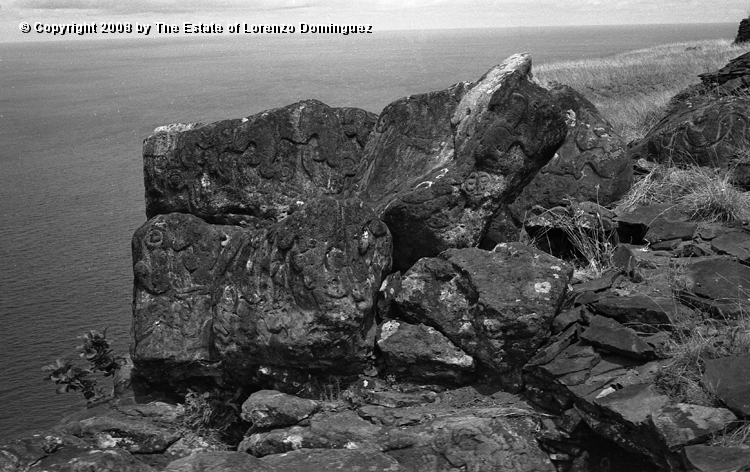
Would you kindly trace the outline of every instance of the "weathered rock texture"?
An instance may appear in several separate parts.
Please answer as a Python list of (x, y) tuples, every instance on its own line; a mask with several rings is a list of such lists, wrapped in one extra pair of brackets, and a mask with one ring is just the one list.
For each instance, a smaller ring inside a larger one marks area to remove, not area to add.
[(734, 44), (741, 44), (750, 41), (750, 18), (746, 18), (741, 20), (736, 37), (735, 36)]
[(720, 98), (704, 99), (683, 103), (652, 128), (640, 143), (631, 149), (631, 156), (635, 159), (645, 158), (661, 163), (669, 162), (678, 165), (698, 165), (727, 170), (732, 169), (735, 183), (741, 186), (750, 186), (750, 170), (740, 151), (746, 148), (750, 137), (750, 128), (748, 122), (750, 100), (746, 98), (728, 96)]
[(190, 376), (247, 381), (254, 371), (273, 377), (291, 375), (290, 369), (355, 373), (369, 361), (375, 342), (373, 299), (382, 280), (391, 268), (392, 233), (398, 269), (406, 269), (423, 256), (433, 256), (447, 248), (477, 245), (493, 213), (513, 200), (537, 170), (549, 161), (568, 131), (562, 115), (546, 90), (530, 82), (531, 57), (522, 53), (493, 68), (476, 83), (461, 83), (443, 91), (408, 97), (387, 106), (375, 124), (375, 116), (355, 108), (331, 108), (312, 99), (245, 118), (209, 124), (179, 124), (160, 128), (144, 142), (144, 173), (148, 222), (133, 236), (135, 286), (132, 358), (139, 372), (156, 381), (175, 382)]
[(550, 93), (565, 115), (568, 132), (566, 139), (551, 161), (545, 165), (524, 190), (512, 206), (515, 213), (520, 216), (534, 205), (550, 208), (573, 201), (580, 202), (585, 201), (596, 202), (602, 205), (608, 205), (620, 198), (630, 187), (632, 182), (632, 163), (626, 154), (626, 148), (623, 140), (600, 114), (594, 105), (571, 87), (562, 84), (550, 89)]
[(744, 418), (750, 417), (750, 369), (750, 355), (745, 355), (725, 357), (706, 361), (706, 369), (702, 381), (705, 386), (715, 392), (717, 397), (731, 410), (738, 415)]
[(394, 235), (394, 268), (406, 270), (421, 257), (433, 257), (445, 249), (475, 246), (480, 241), (492, 216), (502, 207), (512, 202), (538, 170), (548, 162), (565, 139), (567, 129), (560, 111), (547, 91), (529, 81), (531, 58), (525, 54), (513, 56), (491, 70), (475, 83), (459, 83), (444, 91), (410, 96), (388, 105), (382, 112), (364, 151), (354, 190), (365, 201), (371, 203)]
[[(555, 469), (550, 460), (538, 447), (534, 432), (544, 427), (534, 413), (521, 401), (515, 398), (509, 406), (486, 406), (480, 401), (458, 411), (443, 407), (442, 402), (418, 402), (406, 407), (387, 408), (370, 405), (363, 405), (354, 410), (319, 412), (309, 420), (309, 424), (268, 431), (250, 432), (237, 449), (262, 458), (266, 464), (277, 465), (285, 463), (285, 457), (317, 457), (334, 461), (341, 457), (362, 457), (358, 460), (389, 458), (404, 471), (439, 470), (463, 470), (492, 471), (499, 470), (528, 471), (551, 471)], [(332, 467), (318, 469), (304, 468), (299, 470), (338, 470)], [(451, 403), (447, 394), (442, 401)], [(383, 470), (377, 466), (367, 470)]]
[(382, 354), (383, 360), (388, 372), (403, 378), (414, 379), (425, 382), (444, 381), (455, 383), (463, 383), (472, 379), (476, 364), (473, 358), (454, 345), (451, 341), (433, 327), (422, 324), (415, 325), (393, 320), (388, 320), (379, 327), (377, 344)]
[(433, 326), (464, 351), (492, 370), (506, 375), (510, 384), (517, 384), (516, 378), (522, 366), (550, 336), (551, 322), (562, 302), (573, 270), (564, 263), (542, 252), (519, 243), (499, 244), (493, 252), (472, 248), (447, 250), (435, 258), (423, 258), (404, 275), (400, 289), (394, 296), (397, 312), (401, 318)]
[(720, 319), (740, 319), (746, 315), (750, 301), (750, 267), (730, 260), (724, 257), (716, 257), (703, 259), (687, 265), (685, 269), (684, 280), (685, 287), (677, 293), (683, 303), (702, 309), (714, 317)]
[(176, 213), (154, 217), (135, 233), (133, 243), (135, 282), (132, 356), (135, 364), (151, 377), (222, 376), (247, 375), (250, 368), (265, 365), (352, 372), (363, 366), (372, 350), (375, 333), (373, 301), (381, 281), (389, 269), (391, 241), (386, 226), (359, 200), (317, 199), (270, 229), (252, 230), (230, 225), (212, 225), (192, 215)]
[(190, 213), (211, 222), (263, 226), (282, 219), (299, 205), (324, 195), (339, 195), (352, 179), (359, 164), (361, 153), (376, 119), (374, 114), (355, 108), (332, 108), (316, 100), (308, 100), (240, 119), (227, 120), (207, 125), (200, 123), (172, 125), (160, 128), (144, 141), (144, 177), (146, 189), (146, 211), (148, 217), (174, 212)]
[(300, 398), (280, 392), (271, 390), (262, 390), (254, 393), (243, 403), (241, 416), (247, 421), (252, 422), (253, 426), (261, 428), (293, 425), (307, 418), (319, 409), (319, 405), (314, 401)]
[(480, 247), (489, 248), (500, 242), (517, 240), (521, 223), (527, 221), (531, 214), (530, 210), (536, 206), (547, 209), (576, 202), (596, 202), (602, 205), (609, 205), (618, 199), (630, 188), (633, 176), (632, 163), (627, 154), (624, 141), (600, 114), (594, 105), (571, 87), (559, 84), (549, 91), (565, 116), (568, 132), (565, 141), (555, 154), (552, 160), (544, 166), (509, 207), (507, 212), (500, 212), (494, 216)]
[(719, 87), (728, 83), (739, 84), (736, 80), (744, 77), (750, 74), (750, 53), (745, 53), (735, 58), (731, 59), (727, 65), (716, 71), (705, 73), (699, 75), (703, 84), (707, 86), (715, 87)]

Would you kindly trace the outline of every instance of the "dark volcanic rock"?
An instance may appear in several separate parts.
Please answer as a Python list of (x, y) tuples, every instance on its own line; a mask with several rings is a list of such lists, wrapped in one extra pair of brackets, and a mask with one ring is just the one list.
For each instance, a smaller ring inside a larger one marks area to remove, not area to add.
[(421, 324), (415, 325), (393, 320), (389, 320), (382, 324), (379, 328), (377, 344), (381, 351), (388, 371), (402, 377), (428, 382), (445, 381), (456, 383), (463, 383), (472, 379), (475, 368), (475, 360), (457, 347), (441, 333), (432, 327)]
[(700, 472), (744, 472), (750, 468), (750, 450), (744, 448), (724, 447), (715, 447), (700, 445), (693, 445), (685, 448), (686, 465), (689, 466), (691, 471)]
[(135, 233), (133, 240), (135, 283), (132, 357), (141, 373), (155, 380), (202, 376), (221, 376), (230, 372), (250, 374), (249, 369), (258, 365), (354, 372), (366, 362), (374, 344), (374, 301), (380, 282), (390, 267), (390, 237), (386, 227), (371, 210), (356, 199), (342, 200), (318, 199), (270, 229), (253, 230), (232, 226), (211, 225), (191, 215), (179, 214), (160, 215), (150, 220)]
[(324, 195), (338, 195), (351, 181), (359, 164), (361, 153), (376, 119), (375, 115), (356, 108), (332, 108), (316, 100), (306, 100), (289, 106), (267, 111), (245, 118), (222, 121), (207, 125), (199, 123), (185, 125), (179, 124), (159, 128), (144, 141), (144, 177), (146, 189), (146, 210), (148, 218), (174, 212), (191, 213), (213, 223), (229, 223), (260, 227), (279, 220), (295, 210), (299, 204)]
[(737, 258), (738, 261), (750, 266), (750, 234), (744, 231), (731, 231), (717, 237), (711, 241), (711, 248), (719, 254), (728, 254)]
[(557, 355), (552, 361), (544, 365), (540, 366), (540, 370), (552, 378), (557, 379), (562, 385), (577, 385), (581, 383), (589, 376), (591, 369), (601, 361), (601, 356), (590, 346), (584, 346), (575, 344), (568, 347)]
[(179, 439), (181, 435), (176, 429), (158, 425), (151, 421), (127, 416), (113, 411), (108, 411), (102, 414), (98, 414), (90, 409), (81, 414), (70, 417), (58, 429), (62, 432), (81, 438), (92, 447), (101, 448), (120, 448), (132, 453), (148, 454), (164, 452), (168, 447)]
[(666, 203), (640, 206), (629, 212), (618, 215), (616, 219), (618, 224), (617, 230), (621, 241), (639, 243), (642, 239), (652, 243), (673, 239), (686, 240), (691, 239), (696, 231), (698, 226), (697, 222), (689, 221), (689, 213), (684, 207), (673, 204)]
[(530, 416), (522, 416), (522, 411), (515, 411), (518, 417), (505, 417), (509, 410), (501, 408), (487, 408), (472, 414), (458, 414), (436, 419), (403, 434), (397, 434), (398, 429), (394, 428), (390, 434), (391, 442), (384, 445), (389, 455), (396, 458), (405, 470), (415, 471), (430, 470), (456, 470), (498, 471), (507, 470), (525, 472), (537, 471), (544, 472), (556, 470), (548, 456), (539, 449), (534, 438), (534, 431), (539, 428), (539, 422)]
[(704, 385), (715, 392), (717, 397), (732, 411), (743, 418), (750, 418), (750, 355), (743, 355), (707, 360), (705, 371), (702, 381)]
[(65, 449), (38, 462), (31, 469), (18, 469), (31, 472), (88, 472), (92, 471), (103, 472), (157, 472), (155, 469), (139, 460), (134, 455), (124, 450), (115, 448), (106, 450), (92, 449)]
[(170, 463), (165, 470), (165, 472), (234, 472), (241, 471), (264, 472), (277, 472), (277, 469), (265, 464), (259, 459), (253, 456), (243, 452), (229, 451), (218, 451), (214, 452), (204, 452), (193, 454), (187, 457), (176, 460)]
[[(278, 466), (282, 460), (279, 454), (290, 451), (295, 457), (315, 451), (315, 457), (327, 457), (331, 460), (348, 455), (340, 451), (382, 451), (399, 463), (402, 470), (451, 470), (458, 468), (469, 470), (487, 470), (550, 471), (555, 470), (547, 456), (537, 446), (534, 433), (542, 426), (531, 410), (521, 407), (476, 407), (458, 411), (438, 406), (429, 406), (406, 408), (383, 408), (366, 405), (359, 409), (359, 416), (352, 411), (318, 413), (311, 419), (309, 427), (295, 427), (254, 434), (240, 444), (240, 450), (264, 456), (262, 460), (267, 464)], [(331, 467), (320, 470), (337, 470)]]
[(631, 329), (625, 327), (616, 321), (611, 319), (600, 316), (594, 316), (590, 321), (589, 327), (581, 334), (581, 338), (589, 342), (601, 350), (619, 354), (636, 359), (646, 360), (655, 358), (655, 353), (652, 347), (644, 341)]
[(62, 450), (70, 450), (79, 451), (85, 449), (88, 445), (82, 440), (69, 434), (57, 432), (53, 434), (36, 434), (26, 437), (17, 439), (8, 443), (0, 445), (0, 471), (7, 472), (25, 471), (41, 460)]
[(737, 419), (733, 413), (723, 408), (714, 408), (683, 403), (679, 403), (673, 406), (666, 406), (652, 414), (652, 422), (663, 440), (670, 450), (676, 451), (683, 446), (705, 442), (712, 436), (728, 429)]
[(608, 291), (599, 295), (596, 300), (587, 305), (593, 312), (613, 319), (623, 324), (633, 324), (639, 326), (650, 326), (662, 329), (670, 329), (672, 321), (678, 314), (686, 309), (672, 298), (662, 297), (654, 297), (642, 294), (633, 294), (626, 296), (619, 296)]
[(750, 53), (746, 53), (730, 60), (728, 64), (719, 70), (699, 75), (704, 85), (712, 87), (719, 87), (720, 90), (728, 86), (730, 87), (734, 86), (745, 87), (748, 85), (747, 81), (743, 81), (750, 73)]
[(251, 434), (240, 443), (238, 450), (247, 452), (259, 457), (283, 453), (298, 449), (375, 449), (375, 445), (383, 433), (383, 427), (375, 425), (360, 417), (355, 411), (347, 410), (340, 412), (323, 412), (316, 415), (311, 419), (309, 427), (296, 426)]
[(611, 440), (625, 448), (650, 457), (657, 463), (662, 462), (665, 458), (660, 449), (662, 444), (655, 440), (657, 435), (650, 425), (652, 415), (667, 404), (668, 398), (655, 392), (652, 386), (648, 384), (637, 384), (627, 386), (608, 395), (594, 399), (593, 402), (582, 405), (578, 410), (592, 429), (606, 438)]
[(569, 472), (663, 472), (664, 469), (652, 463), (645, 457), (624, 449), (609, 441), (602, 438), (593, 437), (591, 438), (586, 438), (586, 449), (583, 454), (575, 459)]
[(659, 162), (668, 162), (678, 165), (697, 165), (733, 171), (734, 182), (741, 186), (750, 186), (750, 168), (737, 151), (745, 146), (750, 138), (750, 127), (748, 123), (750, 99), (730, 96), (718, 98), (708, 98), (678, 105), (675, 110), (653, 127), (639, 144), (631, 149), (631, 157), (635, 159), (644, 158)]
[(733, 261), (724, 257), (713, 257), (687, 265), (684, 280), (686, 284), (685, 290), (679, 291), (680, 300), (684, 303), (707, 311), (717, 318), (736, 319), (745, 315), (750, 307), (750, 267)]
[(302, 399), (298, 397), (271, 390), (262, 390), (252, 394), (243, 404), (241, 416), (244, 420), (252, 422), (254, 427), (275, 427), (293, 425), (309, 417), (319, 409), (319, 405), (314, 401), (307, 399)]
[(385, 107), (365, 148), (355, 190), (362, 199), (372, 204), (393, 233), (395, 269), (405, 270), (422, 257), (433, 257), (445, 249), (474, 246), (480, 241), (491, 218), (502, 207), (512, 202), (536, 172), (550, 160), (565, 138), (567, 129), (560, 111), (547, 91), (529, 81), (531, 58), (525, 54), (518, 54), (492, 69), (475, 83), (460, 83), (444, 91), (415, 95), (397, 101)]
[(741, 21), (738, 30), (738, 32), (736, 36), (733, 44), (740, 44), (745, 42), (750, 41), (750, 18), (746, 18)]
[(396, 460), (381, 452), (370, 450), (342, 449), (332, 450), (310, 449), (299, 449), (291, 452), (264, 457), (262, 461), (274, 471), (293, 472), (332, 472), (336, 471), (347, 472), (397, 472), (404, 471)]
[(519, 243), (502, 243), (491, 252), (473, 248), (447, 250), (437, 257), (422, 259), (405, 274), (401, 283), (401, 291), (394, 296), (399, 316), (435, 327), (455, 344), (486, 366), (501, 373), (518, 370), (550, 336), (551, 322), (558, 311), (573, 271), (567, 264), (547, 254)]
[(601, 205), (608, 205), (620, 198), (630, 188), (632, 181), (632, 163), (626, 154), (625, 143), (612, 127), (599, 113), (594, 105), (571, 87), (564, 85), (559, 85), (550, 89), (550, 93), (565, 114), (568, 131), (567, 138), (550, 162), (546, 164), (525, 188), (511, 207), (517, 217), (522, 217), (525, 212), (535, 205), (550, 208), (572, 201), (586, 201), (597, 202)]

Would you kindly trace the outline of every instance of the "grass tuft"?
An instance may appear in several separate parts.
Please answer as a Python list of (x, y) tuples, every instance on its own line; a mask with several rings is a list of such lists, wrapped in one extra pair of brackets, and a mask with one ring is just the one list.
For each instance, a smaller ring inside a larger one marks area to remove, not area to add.
[(691, 213), (692, 219), (725, 223), (750, 220), (750, 195), (733, 185), (732, 173), (705, 167), (693, 167), (681, 168), (664, 165), (655, 165), (651, 172), (635, 182), (632, 188), (617, 204), (617, 212), (626, 212), (637, 206), (655, 203), (666, 203), (683, 204)]
[(715, 407), (721, 406), (715, 394), (707, 386), (700, 384), (705, 367), (705, 361), (722, 357), (750, 353), (750, 319), (746, 318), (731, 322), (711, 320), (696, 313), (694, 317), (677, 321), (671, 341), (667, 347), (667, 355), (671, 358), (671, 362), (660, 369), (656, 376), (655, 385), (673, 401)]
[(746, 449), (750, 447), (750, 421), (742, 421), (737, 428), (730, 432), (725, 431), (710, 440), (707, 445), (715, 447), (737, 447)]
[(537, 221), (544, 221), (547, 230), (534, 235), (529, 244), (538, 248), (550, 247), (548, 231), (555, 229), (562, 230), (573, 249), (573, 262), (576, 278), (583, 280), (590, 280), (598, 278), (605, 272), (613, 267), (613, 254), (618, 242), (616, 232), (607, 228), (600, 214), (593, 215), (582, 210), (575, 202), (565, 209), (559, 207), (547, 210), (537, 217)]

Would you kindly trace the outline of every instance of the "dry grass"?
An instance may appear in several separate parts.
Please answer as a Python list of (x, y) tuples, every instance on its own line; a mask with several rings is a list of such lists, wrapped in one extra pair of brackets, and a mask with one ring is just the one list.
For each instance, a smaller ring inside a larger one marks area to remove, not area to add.
[[(750, 45), (733, 46), (729, 40), (719, 40), (671, 44), (629, 52), (598, 59), (546, 64), (535, 67), (535, 79), (545, 86), (564, 84), (571, 86), (596, 105), (600, 112), (626, 141), (640, 139), (666, 112), (673, 97), (687, 88), (701, 83), (697, 75), (722, 68), (732, 59), (750, 50)], [(674, 401), (710, 406), (720, 406), (715, 394), (700, 383), (706, 360), (732, 355), (750, 353), (750, 315), (731, 321), (713, 320), (698, 311), (676, 321), (670, 342), (665, 348), (670, 361), (657, 375), (656, 386)], [(693, 167), (658, 166), (636, 182), (630, 191), (617, 205), (617, 211), (626, 211), (634, 206), (652, 203), (672, 203), (687, 206), (695, 220), (727, 222), (750, 220), (750, 197), (732, 184), (732, 171)], [(582, 224), (582, 217), (572, 204), (567, 213), (549, 212), (544, 215), (562, 229), (583, 260), (582, 267), (595, 276), (610, 267), (613, 244), (595, 224)], [(750, 426), (746, 426), (717, 441), (723, 441), (747, 443), (750, 437)], [(683, 285), (680, 280), (683, 271), (678, 264), (674, 269), (674, 286), (677, 291)], [(750, 143), (745, 149), (737, 149), (738, 156), (750, 157)], [(712, 91), (695, 89), (692, 93), (708, 93)]]
[(715, 407), (721, 406), (715, 394), (707, 386), (700, 384), (706, 360), (733, 355), (750, 354), (750, 318), (745, 318), (730, 322), (718, 321), (705, 318), (696, 312), (694, 317), (678, 320), (670, 343), (667, 347), (666, 353), (671, 359), (669, 364), (660, 369), (655, 382), (656, 386), (673, 401)]
[(651, 172), (635, 182), (630, 191), (618, 202), (616, 211), (624, 212), (636, 206), (653, 203), (666, 203), (683, 204), (691, 213), (693, 219), (706, 221), (729, 222), (750, 220), (750, 196), (732, 184), (732, 173), (704, 167), (677, 168), (666, 165), (656, 165)]
[(729, 447), (750, 448), (750, 422), (746, 421), (741, 422), (739, 427), (730, 432), (723, 432), (710, 440), (707, 445), (717, 447)]
[(627, 141), (641, 138), (658, 119), (672, 97), (689, 86), (699, 84), (698, 74), (714, 71), (726, 65), (729, 60), (750, 50), (750, 45), (733, 46), (730, 40), (714, 40), (671, 44), (623, 53), (603, 58), (545, 64), (535, 67), (534, 73), (537, 80), (544, 85), (559, 83), (571, 86), (595, 104), (604, 117), (608, 119), (618, 133)]
[[(550, 229), (559, 229), (564, 233), (573, 250), (575, 273), (576, 279), (589, 280), (598, 278), (606, 271), (613, 267), (612, 257), (617, 244), (617, 236), (615, 231), (606, 229), (601, 215), (592, 215), (581, 210), (576, 203), (572, 203), (564, 212), (559, 208), (546, 211), (536, 218), (545, 221), (545, 226)], [(542, 241), (550, 236), (544, 231), (535, 235), (533, 240), (529, 241), (530, 245), (539, 248), (543, 247)], [(550, 246), (549, 241), (546, 246)]]

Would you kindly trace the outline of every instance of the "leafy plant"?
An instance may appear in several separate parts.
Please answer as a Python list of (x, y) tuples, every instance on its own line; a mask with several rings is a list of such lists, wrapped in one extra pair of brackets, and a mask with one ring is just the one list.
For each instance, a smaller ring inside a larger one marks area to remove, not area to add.
[(242, 394), (241, 388), (234, 392), (224, 389), (214, 388), (203, 392), (187, 389), (184, 400), (184, 410), (180, 419), (181, 425), (188, 431), (199, 436), (208, 443), (213, 450), (225, 450), (228, 444), (236, 445), (244, 436), (248, 426), (240, 419), (241, 405), (240, 398)]
[(106, 337), (106, 327), (102, 333), (92, 330), (78, 338), (84, 340), (83, 344), (77, 347), (80, 357), (86, 358), (95, 370), (103, 373), (105, 377), (114, 375), (117, 370), (122, 367), (122, 357), (112, 355), (112, 351), (109, 347), (109, 343)]
[(98, 372), (103, 373), (104, 377), (112, 376), (123, 366), (123, 358), (112, 354), (106, 335), (106, 329), (101, 333), (93, 329), (78, 338), (83, 340), (83, 344), (77, 347), (80, 357), (84, 358), (90, 363), (90, 368), (81, 367), (76, 365), (69, 359), (58, 359), (52, 364), (42, 367), (42, 370), (48, 372), (44, 379), (55, 381), (57, 394), (79, 390), (87, 401), (92, 402), (106, 396), (103, 388), (97, 385), (97, 379), (90, 377)]
[(81, 391), (86, 400), (90, 400), (100, 394), (100, 389), (96, 389), (96, 380), (87, 378), (91, 373), (90, 369), (81, 368), (73, 365), (71, 361), (67, 359), (57, 359), (54, 363), (43, 367), (42, 370), (49, 371), (44, 380), (53, 380), (57, 386), (56, 393), (66, 393), (72, 391)]
[(233, 393), (216, 388), (202, 393), (189, 389), (185, 396), (185, 409), (182, 420), (184, 425), (200, 432), (206, 429), (216, 429), (223, 434), (239, 417), (241, 408), (239, 404), (240, 390)]

